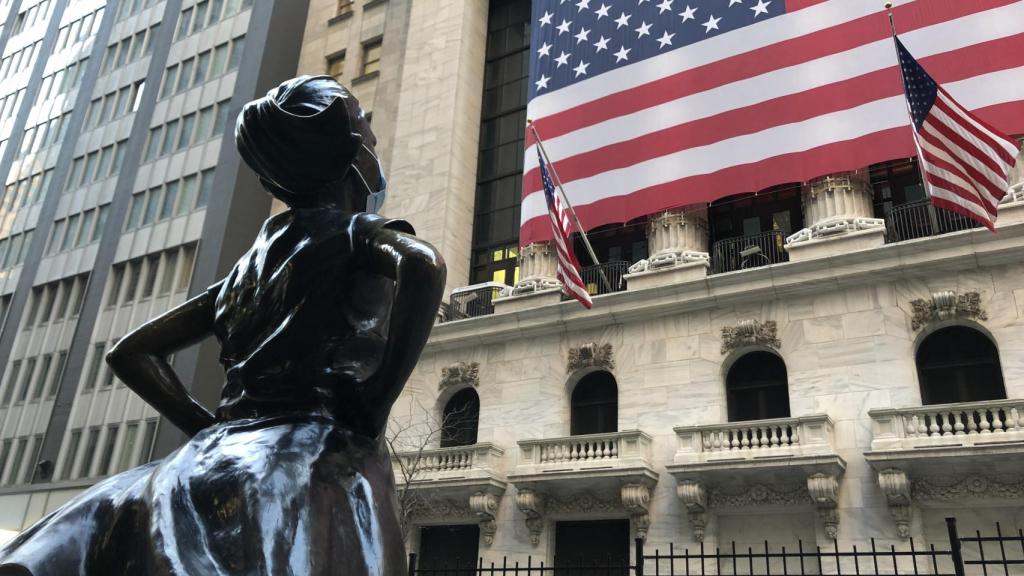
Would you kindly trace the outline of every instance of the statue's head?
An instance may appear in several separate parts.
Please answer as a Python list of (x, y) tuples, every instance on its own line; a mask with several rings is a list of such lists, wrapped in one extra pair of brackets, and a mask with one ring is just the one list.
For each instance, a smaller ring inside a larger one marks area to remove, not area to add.
[(337, 204), (353, 211), (375, 211), (383, 201), (383, 191), (386, 186), (374, 148), (376, 141), (357, 99), (345, 88), (330, 76), (302, 76), (283, 83), (264, 97), (246, 104), (237, 119), (235, 130), (236, 144), (243, 159), (258, 175), (269, 192), (291, 207), (314, 207), (327, 204)]

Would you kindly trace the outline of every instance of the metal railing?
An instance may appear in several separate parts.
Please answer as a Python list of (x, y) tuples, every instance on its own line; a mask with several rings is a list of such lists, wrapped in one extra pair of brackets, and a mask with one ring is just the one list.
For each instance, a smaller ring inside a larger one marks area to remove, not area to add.
[[(581, 277), (588, 292), (592, 296), (622, 291), (627, 288), (623, 277), (627, 274), (630, 263), (625, 261), (610, 261), (601, 264), (582, 267), (581, 272)], [(599, 270), (603, 270), (611, 286), (606, 286), (601, 277)]]
[(712, 248), (711, 267), (711, 273), (715, 274), (769, 265), (788, 261), (788, 253), (784, 250), (786, 236), (785, 232), (780, 230), (775, 230), (752, 235), (725, 239), (714, 243)]
[(489, 315), (494, 313), (493, 301), (499, 297), (503, 284), (488, 282), (452, 290), (448, 312), (448, 321)]
[(471, 560), (454, 558), (420, 563), (417, 553), (409, 555), (408, 572), (410, 576), (493, 576), (506, 575), (529, 576), (628, 576), (660, 575), (669, 576), (711, 575), (786, 576), (817, 574), (846, 574), (852, 576), (910, 575), (955, 576), (998, 574), (1020, 574), (1024, 561), (1024, 531), (1006, 534), (997, 522), (995, 536), (975, 532), (974, 536), (959, 537), (956, 518), (946, 518), (947, 543), (921, 545), (911, 538), (904, 544), (880, 545), (871, 537), (868, 546), (839, 547), (838, 542), (826, 547), (798, 541), (795, 547), (773, 546), (766, 541), (756, 546), (737, 546), (735, 542), (711, 548), (701, 543), (694, 549), (669, 545), (667, 550), (655, 548), (652, 554), (646, 551), (643, 540), (634, 539), (632, 558), (607, 559), (598, 554), (590, 557), (570, 560), (556, 557), (550, 563), (529, 556), (521, 561), (504, 556), (500, 561)]
[(980, 227), (980, 223), (954, 212), (938, 208), (932, 205), (930, 200), (923, 200), (898, 206), (892, 209), (886, 217), (887, 233), (887, 242), (891, 243), (971, 229)]

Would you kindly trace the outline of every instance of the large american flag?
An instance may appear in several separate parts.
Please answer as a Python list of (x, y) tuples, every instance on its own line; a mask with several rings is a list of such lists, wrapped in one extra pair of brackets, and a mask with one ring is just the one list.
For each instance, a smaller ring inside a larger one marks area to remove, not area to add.
[(925, 180), (932, 203), (938, 207), (953, 211), (978, 221), (994, 231), (998, 205), (1007, 192), (1009, 172), (1016, 163), (1017, 143), (966, 111), (927, 73), (897, 38), (896, 43), (911, 116)]
[[(583, 225), (588, 229), (673, 208), (839, 172), (916, 154), (887, 17), (880, 0), (533, 0), (528, 111)], [(897, 0), (893, 11), (903, 39), (932, 74), (966, 108), (1007, 134), (1024, 134), (1024, 0)], [(520, 244), (551, 239), (539, 166), (525, 162)], [(526, 146), (537, 146), (528, 130)]]
[(591, 298), (581, 277), (581, 270), (578, 260), (575, 255), (571, 238), (572, 227), (566, 210), (557, 194), (544, 159), (538, 149), (537, 153), (544, 197), (546, 202), (552, 236), (556, 251), (556, 276), (563, 286), (563, 292), (580, 302), (585, 308), (590, 309), (592, 305)]

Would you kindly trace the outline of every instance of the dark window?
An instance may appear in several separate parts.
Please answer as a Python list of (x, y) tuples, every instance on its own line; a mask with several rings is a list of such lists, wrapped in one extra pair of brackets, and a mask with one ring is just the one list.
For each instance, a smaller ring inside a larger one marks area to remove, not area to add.
[[(601, 520), (599, 521), (564, 521), (556, 523), (554, 564), (557, 576), (589, 576), (593, 574), (623, 576), (629, 573), (628, 569), (630, 553), (629, 520)], [(618, 571), (612, 567), (621, 567)]]
[(617, 431), (617, 386), (614, 377), (609, 372), (599, 371), (587, 375), (582, 378), (573, 390), (571, 402), (571, 435), (578, 435), (611, 432)]
[(938, 330), (926, 337), (917, 350), (916, 361), (923, 404), (940, 404), (1005, 399), (1006, 395), (998, 353), (994, 344), (987, 336), (976, 330), (961, 326), (953, 326)]
[(476, 567), (479, 554), (479, 525), (434, 526), (425, 526), (420, 528), (420, 550), (417, 566), (428, 573), (447, 574), (471, 574)]
[(794, 184), (787, 184), (754, 194), (731, 196), (712, 203), (709, 208), (709, 224), (711, 228), (712, 242), (775, 231), (788, 235), (803, 228), (801, 186)]
[(726, 383), (729, 421), (733, 422), (790, 417), (786, 366), (781, 358), (773, 353), (761, 351), (746, 353), (736, 361), (729, 370)]
[(885, 218), (894, 207), (927, 199), (919, 171), (917, 159), (891, 161), (870, 166), (870, 177), (873, 191), (874, 217), (879, 218)]
[(526, 0), (491, 0), (490, 4), (482, 115), (481, 120), (473, 241), (472, 283), (491, 281), (513, 284), (517, 281), (517, 262), (524, 145), (523, 141), (526, 127), (526, 103), (528, 82), (530, 2)]
[(472, 388), (466, 388), (456, 393), (446, 404), (442, 414), (441, 447), (467, 446), (477, 443), (477, 433), (480, 407), (478, 395)]

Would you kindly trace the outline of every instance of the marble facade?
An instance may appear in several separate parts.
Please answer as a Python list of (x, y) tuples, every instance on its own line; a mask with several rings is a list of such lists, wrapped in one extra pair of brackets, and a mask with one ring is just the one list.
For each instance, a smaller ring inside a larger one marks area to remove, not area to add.
[[(645, 536), (648, 547), (747, 544), (796, 546), (798, 540), (822, 546), (865, 546), (874, 538), (879, 545), (941, 544), (946, 536), (943, 517), (956, 514), (965, 530), (1024, 526), (1024, 467), (1006, 464), (1024, 456), (1024, 224), (1007, 223), (996, 233), (974, 230), (650, 287), (596, 297), (589, 313), (574, 302), (554, 302), (438, 325), (396, 409), (396, 425), (442, 408), (453, 387), (438, 387), (452, 364), (475, 365), (475, 387), (480, 399), (479, 442), (504, 451), (487, 459), (488, 473), (502, 482), (480, 551), (485, 561), (504, 556), (550, 558), (554, 549), (553, 521), (572, 519), (630, 518), (633, 536)], [(914, 354), (925, 333), (950, 324), (972, 325), (991, 337), (998, 346), (1007, 395), (1006, 412), (1020, 411), (1013, 429), (1006, 423), (999, 450), (969, 442), (945, 448), (927, 465), (913, 459), (922, 451), (948, 442), (908, 437), (898, 426), (885, 429), (885, 418), (909, 418), (922, 411)], [(774, 432), (782, 441), (716, 461), (712, 439), (728, 428), (724, 376), (735, 355), (756, 349), (775, 349), (787, 366), (791, 418), (779, 426), (771, 421), (753, 424), (799, 428), (799, 436)], [(588, 462), (577, 455), (537, 465), (534, 447), (568, 442), (570, 393), (581, 372), (609, 369), (618, 384), (618, 437), (645, 438), (639, 455)], [(422, 524), (467, 523), (474, 518), (420, 518)], [(429, 478), (418, 489), (431, 490)]]

